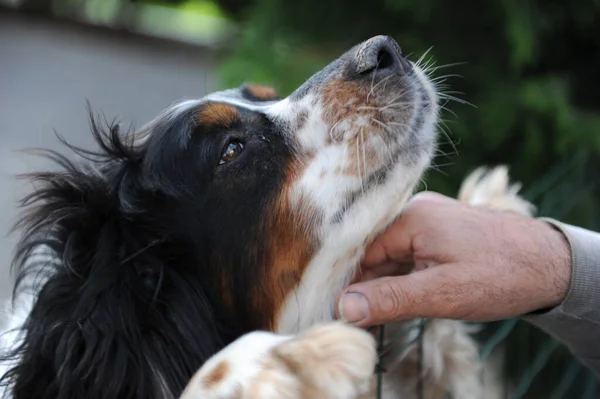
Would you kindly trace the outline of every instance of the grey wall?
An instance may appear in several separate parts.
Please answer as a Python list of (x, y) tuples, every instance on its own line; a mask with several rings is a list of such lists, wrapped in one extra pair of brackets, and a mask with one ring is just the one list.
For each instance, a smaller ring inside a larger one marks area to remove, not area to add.
[(87, 98), (95, 110), (104, 113), (108, 119), (118, 118), (127, 126), (131, 123), (138, 125), (145, 123), (166, 106), (179, 99), (199, 97), (216, 87), (211, 72), (218, 61), (215, 56), (202, 49), (174, 45), (124, 34), (118, 34), (61, 23), (20, 17), (0, 12), (0, 301), (10, 294), (9, 268), (16, 236), (7, 234), (17, 215), (16, 205), (19, 198), (29, 186), (15, 179), (16, 174), (44, 167), (43, 161), (16, 151), (33, 147), (45, 147), (63, 150), (53, 134), (53, 128), (73, 144), (91, 146), (85, 103)]

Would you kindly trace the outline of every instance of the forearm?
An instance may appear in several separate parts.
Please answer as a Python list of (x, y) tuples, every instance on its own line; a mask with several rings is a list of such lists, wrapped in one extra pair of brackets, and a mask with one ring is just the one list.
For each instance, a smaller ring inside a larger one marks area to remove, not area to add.
[(546, 311), (527, 315), (524, 319), (540, 328), (564, 343), (579, 358), (589, 367), (600, 375), (600, 234), (558, 222), (551, 219), (543, 219), (562, 231), (570, 243), (572, 258), (572, 267), (569, 291), (563, 302), (556, 307)]

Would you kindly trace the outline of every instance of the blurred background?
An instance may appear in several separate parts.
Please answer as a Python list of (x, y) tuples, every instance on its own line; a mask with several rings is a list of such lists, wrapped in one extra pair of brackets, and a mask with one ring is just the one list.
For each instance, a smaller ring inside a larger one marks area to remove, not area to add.
[[(351, 45), (377, 34), (391, 34), (414, 61), (425, 53), (427, 62), (438, 67), (433, 76), (444, 77), (447, 92), (466, 102), (453, 100), (445, 106), (441, 152), (427, 178), (428, 189), (455, 196), (463, 176), (479, 165), (508, 164), (513, 178), (523, 183), (523, 194), (537, 205), (540, 214), (599, 231), (600, 223), (600, 0), (498, 0), (489, 2), (426, 0), (302, 0), (0, 0), (0, 223), (7, 233), (15, 217), (15, 206), (25, 187), (15, 180), (16, 174), (41, 166), (38, 159), (26, 157), (18, 150), (41, 146), (59, 149), (53, 129), (76, 145), (91, 145), (85, 110), (85, 100), (109, 119), (117, 118), (127, 125), (141, 125), (174, 101), (250, 81), (274, 85), (284, 96)], [(493, 356), (505, 364), (505, 398), (600, 398), (599, 381), (576, 361), (562, 345), (521, 321), (510, 320), (486, 325), (479, 336), (483, 345), (482, 357)], [(1, 299), (9, 296), (9, 264), (15, 237), (9, 236), (0, 239)]]

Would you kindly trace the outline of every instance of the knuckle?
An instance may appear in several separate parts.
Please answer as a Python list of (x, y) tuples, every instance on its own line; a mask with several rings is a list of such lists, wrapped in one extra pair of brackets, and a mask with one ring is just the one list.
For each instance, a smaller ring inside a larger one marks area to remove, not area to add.
[(467, 316), (471, 313), (460, 298), (451, 297), (446, 299), (445, 303), (445, 310), (442, 312), (455, 319), (463, 320)]
[(422, 198), (417, 196), (410, 200), (410, 202), (406, 205), (404, 209), (403, 214), (408, 216), (421, 214), (427, 210), (430, 206), (427, 198)]
[(440, 312), (447, 317), (460, 320), (469, 320), (473, 318), (477, 312), (474, 303), (482, 303), (480, 296), (479, 287), (474, 287), (467, 284), (461, 284), (457, 281), (455, 284), (459, 289), (444, 293), (443, 297), (440, 302), (443, 307)]
[(412, 197), (411, 201), (412, 205), (425, 208), (430, 209), (432, 203), (438, 204), (443, 203), (449, 203), (453, 202), (453, 199), (442, 194), (434, 192), (427, 191), (423, 191), (416, 194)]
[(382, 317), (398, 317), (406, 307), (408, 297), (405, 290), (396, 283), (395, 284), (394, 279), (387, 279), (380, 284), (376, 289), (375, 295)]

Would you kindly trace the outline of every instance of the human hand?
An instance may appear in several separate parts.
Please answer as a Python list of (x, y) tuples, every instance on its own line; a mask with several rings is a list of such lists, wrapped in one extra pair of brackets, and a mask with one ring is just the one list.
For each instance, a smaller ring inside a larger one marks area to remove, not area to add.
[[(399, 320), (419, 317), (457, 319), (471, 321), (489, 321), (515, 317), (534, 311), (558, 305), (567, 295), (571, 272), (571, 257), (569, 244), (563, 234), (546, 222), (508, 212), (500, 212), (474, 206), (438, 194), (424, 193), (413, 197), (397, 220), (367, 248), (362, 267), (362, 279), (345, 290), (340, 299), (337, 311), (339, 317), (359, 326), (369, 326)], [(407, 262), (417, 270), (407, 275)]]

